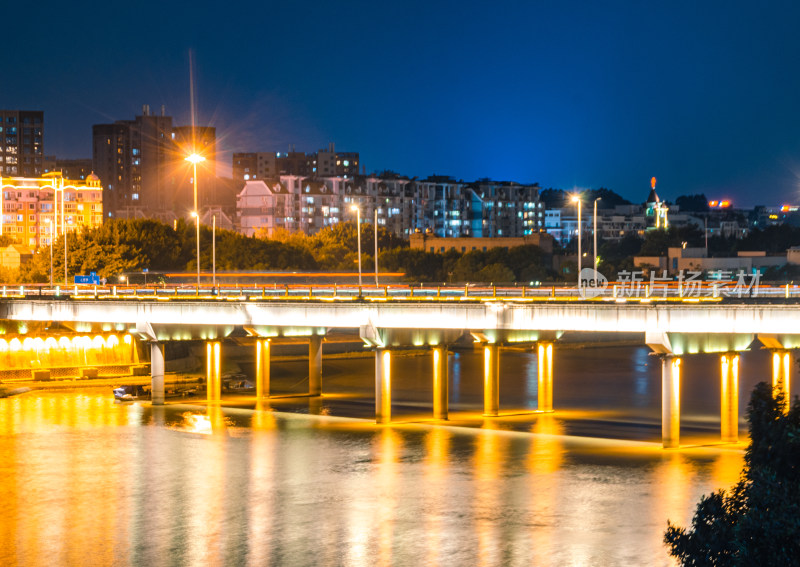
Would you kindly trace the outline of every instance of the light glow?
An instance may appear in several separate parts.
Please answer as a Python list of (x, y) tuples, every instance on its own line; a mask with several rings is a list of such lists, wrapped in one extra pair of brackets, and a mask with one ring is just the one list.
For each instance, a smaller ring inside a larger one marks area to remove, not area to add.
[(196, 153), (192, 153), (185, 158), (185, 161), (187, 161), (195, 165), (206, 160), (206, 158)]

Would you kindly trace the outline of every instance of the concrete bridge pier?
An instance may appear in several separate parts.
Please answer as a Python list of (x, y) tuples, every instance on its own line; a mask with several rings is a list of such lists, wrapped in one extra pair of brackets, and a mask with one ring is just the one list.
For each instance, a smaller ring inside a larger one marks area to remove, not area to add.
[(432, 349), (433, 357), (433, 419), (444, 420), (448, 420), (448, 388), (449, 384), (448, 365), (448, 352), (447, 347), (438, 346)]
[(154, 405), (164, 405), (165, 397), (165, 393), (164, 376), (165, 372), (164, 349), (164, 342), (154, 341), (150, 343), (151, 373), (151, 403)]
[(738, 403), (739, 399), (738, 392), (739, 354), (735, 352), (729, 352), (721, 356), (721, 438), (722, 442), (738, 442)]
[(484, 346), (484, 416), (493, 417), (499, 415), (499, 378), (500, 356), (500, 347), (496, 344), (488, 344)]
[(680, 443), (680, 374), (681, 358), (670, 354), (664, 354), (662, 358), (662, 443), (664, 448), (678, 448)]
[(256, 395), (257, 399), (268, 398), (270, 395), (270, 339), (257, 339), (256, 344)]
[(218, 341), (209, 341), (206, 343), (207, 389), (207, 399), (208, 403), (218, 403), (221, 399), (221, 343)]
[(538, 411), (545, 412), (553, 412), (553, 342), (539, 342), (537, 346), (538, 378), (538, 392), (537, 399)]
[(383, 348), (377, 348), (375, 351), (375, 369), (376, 389), (375, 393), (376, 415), (376, 423), (381, 424), (389, 423), (391, 420), (391, 351)]
[(311, 335), (309, 341), (309, 396), (321, 396), (322, 367), (322, 336), (318, 335)]
[(790, 395), (791, 373), (792, 361), (790, 351), (785, 349), (772, 349), (772, 382), (773, 388), (777, 388), (784, 393), (787, 404), (791, 401)]

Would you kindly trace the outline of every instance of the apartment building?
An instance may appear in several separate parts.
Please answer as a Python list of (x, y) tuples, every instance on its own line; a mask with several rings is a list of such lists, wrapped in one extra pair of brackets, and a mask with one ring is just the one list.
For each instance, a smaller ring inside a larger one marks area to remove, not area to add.
[(43, 173), (44, 143), (44, 111), (4, 110), (0, 110), (0, 176), (37, 177)]
[(441, 237), (521, 237), (539, 232), (544, 229), (544, 210), (538, 194), (538, 186), (484, 181), (469, 184), (442, 176), (418, 180), (388, 173), (380, 176), (330, 177), (308, 177), (297, 175), (283, 175), (274, 179), (248, 180), (237, 198), (237, 216), (242, 232), (253, 235), (261, 228), (268, 234), (278, 228), (311, 234), (326, 226), (356, 218), (355, 206), (363, 222), (376, 223), (393, 233), (406, 237), (418, 232), (434, 234)]
[(178, 217), (189, 217), (194, 208), (192, 166), (184, 159), (195, 150), (207, 160), (198, 165), (199, 205), (210, 205), (208, 189), (215, 186), (214, 158), (216, 153), (216, 132), (214, 127), (174, 126), (172, 117), (166, 115), (163, 105), (160, 115), (151, 114), (149, 105), (143, 105), (142, 114), (131, 120), (120, 120), (110, 124), (93, 125), (93, 171), (102, 181), (107, 216), (123, 218), (148, 217), (170, 222)]
[(93, 228), (101, 225), (103, 221), (103, 190), (100, 180), (97, 176), (91, 175), (84, 181), (64, 179), (59, 173), (54, 173), (36, 178), (10, 177), (0, 177), (0, 234), (10, 236), (17, 243), (34, 248), (50, 244), (53, 238), (65, 233), (72, 233), (85, 228)]

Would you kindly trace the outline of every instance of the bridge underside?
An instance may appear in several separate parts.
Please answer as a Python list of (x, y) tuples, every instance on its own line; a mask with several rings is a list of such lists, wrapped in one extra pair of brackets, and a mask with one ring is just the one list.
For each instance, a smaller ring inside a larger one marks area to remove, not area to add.
[(392, 350), (429, 348), (433, 353), (434, 412), (438, 419), (447, 419), (447, 347), (466, 342), (481, 343), (484, 355), (484, 415), (499, 415), (499, 359), (502, 347), (536, 345), (539, 381), (539, 411), (552, 411), (553, 350), (566, 334), (580, 333), (592, 337), (589, 342), (612, 340), (616, 333), (633, 333), (662, 358), (662, 436), (665, 447), (679, 446), (681, 358), (698, 353), (720, 354), (721, 424), (723, 442), (738, 439), (738, 353), (753, 348), (766, 348), (773, 352), (773, 384), (788, 395), (792, 365), (790, 349), (800, 348), (800, 310), (797, 305), (747, 304), (623, 304), (463, 302), (427, 302), (381, 303), (350, 301), (342, 303), (320, 301), (296, 302), (109, 301), (86, 300), (78, 301), (0, 301), (0, 331), (8, 336), (55, 335), (62, 333), (114, 333), (134, 336), (150, 344), (155, 404), (160, 399), (154, 389), (163, 387), (163, 343), (170, 341), (207, 341), (209, 390), (219, 390), (221, 340), (249, 341), (256, 346), (258, 395), (269, 396), (269, 345), (285, 340), (309, 343), (309, 395), (320, 395), (322, 342), (335, 335), (361, 341), (375, 352), (376, 420), (383, 423), (391, 419), (391, 354)]

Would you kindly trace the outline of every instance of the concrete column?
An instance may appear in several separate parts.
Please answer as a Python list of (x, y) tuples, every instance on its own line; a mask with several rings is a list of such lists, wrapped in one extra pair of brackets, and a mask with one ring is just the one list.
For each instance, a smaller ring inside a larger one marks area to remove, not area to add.
[(553, 411), (553, 342), (539, 342), (537, 350), (538, 372), (538, 410), (544, 412), (549, 412)]
[(444, 420), (448, 420), (448, 387), (449, 383), (448, 368), (448, 352), (446, 347), (436, 347), (432, 349), (433, 357), (433, 413), (434, 419)]
[(164, 373), (165, 373), (164, 346), (163, 342), (150, 342), (151, 357), (151, 401), (153, 405), (163, 405), (165, 398)]
[(256, 396), (258, 399), (270, 397), (270, 339), (258, 339), (256, 342)]
[(207, 351), (207, 401), (210, 403), (221, 401), (221, 343), (217, 341), (210, 341), (206, 343)]
[(499, 416), (499, 360), (500, 350), (498, 345), (494, 344), (487, 344), (484, 348), (484, 416)]
[(787, 409), (790, 402), (791, 370), (791, 356), (789, 350), (772, 350), (772, 382), (773, 388), (779, 388), (784, 394), (785, 399), (787, 403)]
[(376, 404), (376, 423), (381, 424), (391, 422), (391, 351), (384, 349), (376, 349), (375, 354), (375, 368), (376, 390), (375, 398)]
[(662, 359), (662, 440), (664, 448), (674, 448), (679, 447), (680, 441), (680, 373), (681, 359), (673, 355), (664, 355)]
[(721, 356), (721, 438), (722, 442), (738, 442), (738, 375), (739, 357), (737, 353), (733, 352), (729, 352)]
[(322, 367), (322, 337), (318, 335), (311, 335), (309, 345), (309, 395), (314, 396), (321, 396)]

